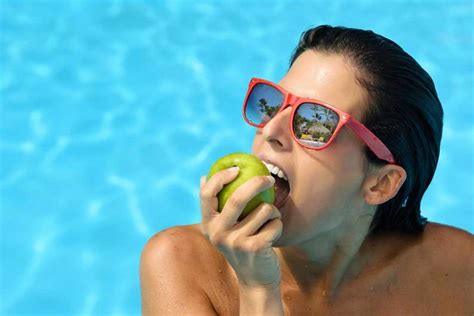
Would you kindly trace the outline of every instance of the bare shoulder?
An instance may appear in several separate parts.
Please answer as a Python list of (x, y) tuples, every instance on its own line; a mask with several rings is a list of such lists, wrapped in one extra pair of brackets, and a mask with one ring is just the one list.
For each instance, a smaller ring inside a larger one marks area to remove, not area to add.
[(423, 240), (423, 244), (425, 249), (437, 257), (437, 261), (441, 263), (454, 264), (458, 266), (464, 263), (473, 263), (473, 254), (474, 238), (472, 234), (462, 229), (447, 225), (431, 222), (426, 225)]
[(212, 251), (212, 246), (201, 233), (198, 225), (171, 227), (157, 233), (149, 239), (143, 249), (140, 260), (140, 284), (142, 300), (142, 314), (147, 315), (173, 315), (186, 311), (198, 314), (214, 315), (217, 313), (212, 300), (206, 292), (206, 278), (209, 274), (208, 267), (216, 258), (216, 254)]
[(152, 253), (157, 255), (161, 252), (156, 252), (155, 250), (166, 248), (172, 248), (168, 250), (174, 250), (178, 249), (186, 251), (192, 251), (196, 248), (192, 247), (197, 245), (204, 237), (200, 234), (198, 224), (197, 225), (177, 226), (170, 227), (158, 232), (149, 239), (146, 244), (143, 250), (144, 254)]
[(412, 259), (423, 265), (423, 269), (431, 272), (433, 276), (439, 275), (443, 277), (445, 282), (449, 279), (456, 282), (463, 282), (473, 277), (473, 271), (471, 267), (474, 266), (474, 255), (473, 253), (474, 239), (472, 234), (462, 229), (447, 225), (432, 222), (428, 222), (423, 233), (422, 241), (413, 253)]
[(474, 279), (474, 254), (473, 250), (474, 240), (472, 234), (464, 230), (447, 225), (429, 222), (427, 225), (423, 234), (422, 242), (411, 257), (414, 269), (406, 274), (412, 276), (405, 284), (413, 283), (415, 293), (423, 293), (423, 297), (434, 306), (435, 301), (439, 310), (444, 310), (448, 313), (453, 314), (465, 314), (474, 312), (474, 305), (472, 298)]
[(188, 313), (210, 315), (216, 314), (211, 301), (200, 286), (200, 274), (204, 268), (202, 264), (202, 256), (198, 248), (202, 248), (204, 243), (196, 230), (188, 227), (171, 227), (156, 234), (148, 240), (142, 252), (140, 260), (140, 283), (142, 302), (142, 315), (175, 315), (183, 312), (186, 307)]
[[(472, 298), (474, 279), (473, 236), (467, 231), (447, 225), (432, 222), (428, 222), (422, 234), (408, 234), (402, 233), (388, 234), (386, 238), (382, 238), (378, 244), (383, 245), (395, 245), (391, 247), (387, 247), (388, 251), (381, 253), (388, 254), (384, 271), (380, 280), (386, 290), (378, 293), (377, 299), (383, 298), (387, 306), (398, 306), (407, 310), (408, 314), (445, 315), (470, 315), (474, 310), (474, 304)], [(403, 306), (398, 303), (403, 302)]]
[(158, 261), (172, 263), (174, 267), (181, 267), (185, 269), (185, 273), (195, 277), (197, 281), (202, 275), (203, 271), (212, 261), (219, 261), (219, 255), (210, 243), (202, 234), (200, 230), (200, 224), (176, 226), (167, 228), (157, 233), (149, 239), (143, 249), (141, 258), (142, 264), (153, 263)]

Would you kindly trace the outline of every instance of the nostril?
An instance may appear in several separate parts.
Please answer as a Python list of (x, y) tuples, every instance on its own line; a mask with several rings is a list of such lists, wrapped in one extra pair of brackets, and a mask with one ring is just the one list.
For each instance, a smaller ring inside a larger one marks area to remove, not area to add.
[(284, 145), (279, 141), (275, 139), (270, 140), (277, 143), (281, 146)]
[(265, 141), (267, 141), (271, 143), (276, 142), (281, 146), (282, 144), (280, 141), (272, 137), (265, 137)]

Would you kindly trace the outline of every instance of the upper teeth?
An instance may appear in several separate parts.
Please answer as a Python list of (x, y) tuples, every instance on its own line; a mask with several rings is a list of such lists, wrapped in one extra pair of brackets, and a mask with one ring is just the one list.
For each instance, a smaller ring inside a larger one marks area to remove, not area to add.
[(276, 175), (281, 178), (286, 179), (284, 180), (288, 181), (287, 177), (281, 169), (277, 166), (271, 164), (264, 161), (262, 161), (266, 166), (270, 173)]

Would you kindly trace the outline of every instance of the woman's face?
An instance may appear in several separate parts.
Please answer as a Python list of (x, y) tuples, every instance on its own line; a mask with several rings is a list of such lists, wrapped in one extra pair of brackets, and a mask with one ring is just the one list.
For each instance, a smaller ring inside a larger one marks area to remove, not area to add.
[[(288, 201), (281, 209), (283, 225), (283, 233), (277, 245), (292, 244), (306, 241), (323, 232), (335, 233), (343, 230), (355, 218), (360, 216), (366, 207), (362, 194), (364, 151), (364, 145), (348, 126), (344, 127), (330, 146), (320, 152), (303, 148), (292, 138), (289, 127), (292, 106), (275, 116), (263, 129), (257, 129), (253, 144), (253, 154), (264, 160), (269, 160), (283, 169), (288, 177), (291, 189)], [(357, 83), (354, 69), (342, 56), (307, 50), (299, 56), (283, 79), (278, 83), (286, 90), (298, 96), (321, 100), (352, 115), (355, 119), (360, 120), (367, 106), (368, 98), (366, 91)]]

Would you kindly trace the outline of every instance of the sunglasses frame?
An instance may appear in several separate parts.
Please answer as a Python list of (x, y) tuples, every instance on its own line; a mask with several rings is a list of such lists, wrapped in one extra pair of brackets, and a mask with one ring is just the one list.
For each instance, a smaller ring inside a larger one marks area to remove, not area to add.
[[(391, 164), (396, 164), (394, 157), (390, 151), (381, 140), (366, 127), (347, 113), (326, 103), (316, 99), (305, 98), (299, 97), (287, 91), (279, 85), (267, 80), (258, 78), (251, 78), (244, 102), (242, 112), (244, 118), (247, 123), (258, 128), (263, 128), (267, 123), (257, 124), (250, 121), (246, 115), (247, 100), (254, 87), (259, 84), (263, 84), (268, 85), (280, 91), (283, 95), (283, 104), (275, 115), (275, 116), (289, 106), (292, 106), (291, 118), (289, 122), (289, 128), (293, 137), (299, 145), (311, 150), (322, 150), (329, 146), (332, 143), (343, 126), (348, 125), (353, 131), (369, 148), (379, 159), (384, 160)], [(299, 106), (305, 103), (309, 103), (325, 107), (337, 113), (339, 117), (338, 125), (328, 141), (324, 146), (318, 147), (311, 147), (301, 143), (295, 135), (293, 127), (294, 117)]]

